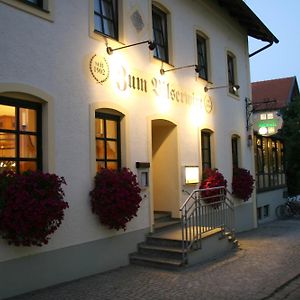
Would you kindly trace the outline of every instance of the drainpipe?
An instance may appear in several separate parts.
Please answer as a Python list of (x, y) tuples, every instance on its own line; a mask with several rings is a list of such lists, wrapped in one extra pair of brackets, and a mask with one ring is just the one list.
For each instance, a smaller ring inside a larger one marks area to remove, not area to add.
[(272, 46), (273, 45), (273, 41), (271, 42), (267, 45), (250, 54), (249, 53), (249, 58), (259, 53)]

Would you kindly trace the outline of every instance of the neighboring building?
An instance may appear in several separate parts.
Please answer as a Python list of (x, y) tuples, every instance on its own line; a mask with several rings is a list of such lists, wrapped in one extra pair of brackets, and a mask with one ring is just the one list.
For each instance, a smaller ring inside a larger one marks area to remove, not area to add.
[[(26, 248), (10, 246), (4, 240), (0, 240), (0, 297), (6, 297), (104, 271), (128, 264), (128, 256), (153, 228), (154, 211), (170, 211), (174, 217), (179, 217), (179, 209), (187, 196), (185, 191), (192, 191), (198, 184), (186, 184), (190, 179), (185, 177), (185, 166), (195, 167), (200, 178), (204, 167), (218, 168), (227, 180), (230, 190), (233, 166), (244, 167), (254, 174), (253, 148), (249, 143), (245, 112), (245, 98), (251, 98), (248, 44), (248, 36), (270, 43), (279, 42), (243, 1), (171, 0), (149, 1), (145, 0), (117, 1), (92, 0), (86, 1), (48, 0), (34, 1), (0, 0), (0, 25), (1, 29), (0, 60), (0, 130), (2, 141), (0, 156), (1, 170), (8, 169), (18, 172), (28, 169), (39, 169), (65, 177), (67, 184), (65, 189), (66, 199), (70, 205), (62, 225), (46, 246)], [(91, 211), (89, 192), (92, 188), (95, 174), (101, 167), (112, 168), (128, 167), (138, 175), (143, 185), (141, 206), (136, 217), (129, 224), (126, 232), (109, 230), (100, 224)], [(248, 201), (235, 200), (236, 230), (241, 231), (257, 227), (255, 192)], [(153, 38), (157, 45), (153, 52), (147, 48), (151, 47)], [(16, 145), (19, 140), (25, 142)]]
[(264, 222), (276, 219), (275, 210), (278, 205), (285, 201), (286, 195), (286, 176), (283, 157), (284, 153), (284, 145), (282, 140), (278, 137), (277, 132), (282, 126), (282, 118), (280, 114), (281, 109), (287, 107), (294, 97), (299, 96), (299, 90), (296, 77), (290, 77), (256, 82), (252, 83), (252, 98), (253, 112), (254, 145), (256, 169), (257, 205), (257, 216), (259, 222)]

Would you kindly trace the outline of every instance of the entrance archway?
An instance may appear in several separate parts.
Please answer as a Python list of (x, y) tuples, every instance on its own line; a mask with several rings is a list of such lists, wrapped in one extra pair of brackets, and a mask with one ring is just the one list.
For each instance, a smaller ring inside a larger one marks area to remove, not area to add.
[(152, 171), (153, 193), (153, 203), (154, 211), (162, 211), (171, 212), (173, 217), (179, 217), (179, 212), (180, 201), (179, 198), (179, 178), (178, 174), (179, 170), (178, 163), (178, 148), (177, 127), (174, 123), (160, 119), (152, 120)]

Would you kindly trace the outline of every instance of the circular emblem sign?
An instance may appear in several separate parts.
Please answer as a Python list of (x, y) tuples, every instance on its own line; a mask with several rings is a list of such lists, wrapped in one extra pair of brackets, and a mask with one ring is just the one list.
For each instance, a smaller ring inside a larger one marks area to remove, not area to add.
[(204, 104), (205, 110), (208, 114), (209, 113), (212, 111), (212, 107), (213, 105), (211, 99), (211, 97), (207, 95), (206, 95), (204, 100)]
[(93, 77), (97, 82), (101, 84), (105, 82), (108, 79), (109, 75), (109, 67), (107, 62), (105, 58), (103, 57), (97, 56), (96, 54), (91, 58), (90, 63), (90, 71)]

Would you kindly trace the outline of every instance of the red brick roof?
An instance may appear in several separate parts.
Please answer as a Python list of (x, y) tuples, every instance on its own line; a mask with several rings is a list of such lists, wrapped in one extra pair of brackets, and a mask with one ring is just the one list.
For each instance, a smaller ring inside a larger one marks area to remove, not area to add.
[(288, 105), (294, 95), (295, 83), (297, 86), (296, 77), (292, 77), (282, 78), (276, 79), (256, 82), (252, 83), (252, 100), (253, 106), (255, 110), (276, 110), (284, 107)]

